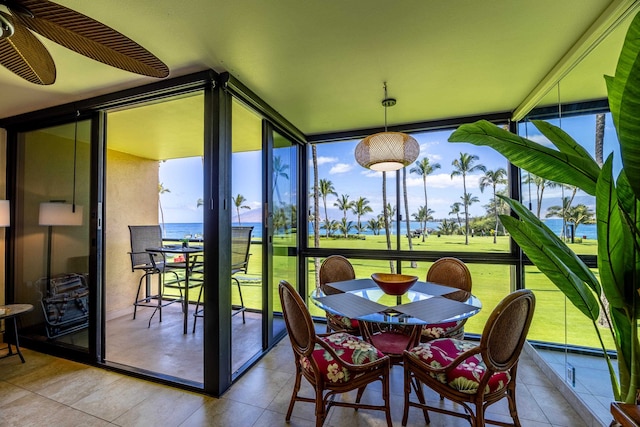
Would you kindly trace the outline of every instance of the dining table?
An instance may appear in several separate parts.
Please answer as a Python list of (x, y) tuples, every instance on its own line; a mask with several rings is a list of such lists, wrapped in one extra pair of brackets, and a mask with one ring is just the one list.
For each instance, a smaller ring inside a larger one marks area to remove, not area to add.
[(478, 298), (470, 293), (459, 289), (431, 282), (417, 281), (405, 294), (398, 296), (386, 294), (371, 278), (362, 278), (324, 284), (326, 292), (317, 287), (310, 295), (311, 299), (316, 306), (331, 313), (344, 316), (361, 321), (370, 322), (420, 326), (428, 324), (440, 323), (465, 319), (477, 314), (482, 309), (482, 304)]
[(184, 280), (185, 284), (184, 288), (183, 307), (183, 333), (187, 335), (188, 323), (189, 294), (191, 275), (193, 269), (195, 258), (203, 253), (204, 249), (202, 246), (170, 245), (166, 245), (161, 247), (154, 247), (146, 248), (147, 252), (164, 254), (163, 255), (166, 259), (166, 255), (180, 255), (184, 258), (184, 262), (180, 262), (168, 263), (173, 270), (181, 268), (184, 269)]

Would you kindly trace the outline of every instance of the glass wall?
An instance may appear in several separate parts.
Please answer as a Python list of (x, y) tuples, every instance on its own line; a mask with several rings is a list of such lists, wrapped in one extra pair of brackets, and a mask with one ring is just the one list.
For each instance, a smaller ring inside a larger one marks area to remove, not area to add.
[(20, 334), (29, 339), (85, 352), (88, 348), (89, 311), (93, 309), (89, 304), (89, 291), (92, 287), (89, 271), (89, 261), (90, 121), (82, 121), (22, 133), (18, 135), (17, 193), (16, 206), (15, 236), (14, 293), (16, 302), (33, 304), (34, 310), (22, 316)]
[[(485, 252), (508, 253), (510, 249), (509, 240), (500, 224), (496, 222), (496, 213), (506, 212), (504, 206), (496, 201), (495, 194), (505, 194), (507, 190), (507, 161), (493, 150), (468, 144), (451, 144), (446, 141), (453, 130), (411, 133), (419, 141), (421, 153), (416, 161), (398, 172), (377, 172), (363, 168), (354, 161), (354, 151), (358, 141), (345, 141), (316, 144), (316, 163), (310, 162), (308, 175), (311, 182), (316, 173), (318, 180), (318, 206), (315, 214), (313, 183), (310, 184), (309, 247), (450, 252)], [(314, 215), (318, 215), (319, 235), (318, 244), (314, 238)]]

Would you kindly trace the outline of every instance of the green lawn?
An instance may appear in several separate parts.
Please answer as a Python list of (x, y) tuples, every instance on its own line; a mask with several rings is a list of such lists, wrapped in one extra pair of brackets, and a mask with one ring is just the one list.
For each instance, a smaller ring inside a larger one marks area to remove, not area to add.
[[(526, 276), (526, 286), (534, 291), (537, 299), (536, 311), (528, 338), (534, 340), (601, 348), (591, 322), (568, 302), (562, 293), (535, 268), (529, 267)], [(483, 310), (467, 322), (466, 330), (472, 333), (480, 333), (491, 311), (510, 290), (511, 266), (488, 264), (468, 264), (473, 280), (473, 293), (482, 301)], [(464, 236), (443, 236), (439, 238), (434, 235), (427, 238), (423, 243), (421, 239), (414, 239), (414, 251), (427, 250), (447, 252), (457, 251), (494, 252), (509, 252), (509, 238), (500, 235), (496, 244), (492, 243), (494, 238), (477, 236), (469, 239), (469, 245), (464, 245)], [(253, 242), (248, 274), (236, 276), (241, 280), (245, 306), (257, 309), (261, 309), (261, 281), (262, 252), (259, 242)], [(363, 248), (384, 250), (386, 246), (385, 236), (367, 236), (365, 240), (355, 239), (321, 239), (321, 248)], [(280, 306), (277, 294), (277, 285), (280, 279), (295, 281), (293, 260), (285, 256), (274, 256), (274, 310), (279, 311)], [(389, 262), (382, 260), (351, 259), (358, 277), (369, 277), (373, 272), (389, 271)], [(576, 252), (582, 254), (597, 254), (596, 241), (588, 240), (582, 242), (568, 245)], [(431, 263), (418, 261), (416, 269), (410, 268), (410, 263), (406, 261), (403, 265), (403, 272), (416, 275), (423, 280)], [(314, 288), (315, 269), (313, 259), (309, 259), (308, 264), (310, 291)], [(606, 328), (599, 328), (608, 348), (613, 348), (612, 336)], [(310, 310), (313, 315), (323, 316), (324, 312), (310, 303)], [(234, 305), (240, 302), (235, 285), (232, 291)], [(407, 238), (402, 238), (403, 249), (408, 249)], [(274, 243), (277, 247), (281, 242), (276, 239)]]

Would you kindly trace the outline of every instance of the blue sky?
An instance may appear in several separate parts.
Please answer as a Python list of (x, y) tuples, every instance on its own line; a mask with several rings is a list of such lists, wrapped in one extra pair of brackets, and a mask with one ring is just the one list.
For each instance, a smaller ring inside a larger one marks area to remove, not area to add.
[[(490, 148), (461, 143), (448, 143), (447, 139), (451, 130), (412, 134), (418, 140), (421, 150), (418, 158), (428, 157), (431, 163), (439, 163), (442, 167), (427, 177), (427, 189), (430, 209), (435, 211), (434, 218), (448, 218), (451, 204), (460, 200), (463, 192), (461, 177), (451, 178), (452, 161), (460, 156), (460, 152), (475, 154), (479, 156), (478, 162), (493, 170), (507, 167), (506, 160)], [(382, 209), (381, 192), (382, 184), (381, 173), (362, 168), (355, 160), (353, 154), (357, 141), (318, 144), (318, 160), (319, 178), (331, 180), (338, 195), (347, 194), (352, 201), (361, 196), (368, 198), (376, 216)], [(197, 199), (202, 198), (202, 159), (198, 157), (166, 161), (160, 164), (160, 181), (171, 191), (162, 195), (161, 200), (166, 222), (201, 222), (202, 208), (196, 208)], [(233, 195), (242, 194), (251, 208), (242, 210), (243, 221), (256, 222), (261, 218), (261, 185), (262, 179), (261, 152), (234, 153), (232, 171)], [(560, 123), (561, 128), (587, 148), (592, 155), (594, 150), (595, 116), (572, 118), (563, 118)], [(470, 207), (471, 215), (484, 215), (484, 207), (492, 196), (492, 189), (487, 187), (483, 194), (478, 187), (482, 172), (467, 176), (467, 190), (481, 200)], [(415, 212), (424, 202), (423, 182), (420, 176), (409, 173), (410, 165), (407, 170), (407, 181), (410, 211)], [(605, 134), (605, 157), (618, 145), (610, 115), (607, 115)], [(561, 189), (546, 189), (545, 194), (546, 204), (543, 209), (552, 204), (560, 204)], [(330, 196), (327, 203), (330, 219), (340, 219), (342, 214), (333, 204), (337, 198)], [(394, 197), (396, 184), (395, 173), (387, 173), (387, 197)], [(531, 123), (526, 128), (529, 138), (537, 142), (548, 144)], [(287, 190), (283, 186), (279, 188), (284, 199)], [(619, 171), (620, 157), (616, 152), (616, 164)], [(523, 196), (526, 205), (528, 193), (526, 187)], [(535, 206), (535, 188), (531, 188), (532, 194)], [(308, 179), (313, 180), (311, 171)]]

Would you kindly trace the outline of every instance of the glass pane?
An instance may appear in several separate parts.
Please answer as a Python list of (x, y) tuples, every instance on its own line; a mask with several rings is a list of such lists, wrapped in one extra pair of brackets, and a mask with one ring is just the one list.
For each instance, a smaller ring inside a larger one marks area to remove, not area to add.
[(247, 268), (233, 274), (231, 294), (233, 310), (232, 325), (232, 372), (236, 372), (241, 366), (262, 350), (263, 305), (262, 250), (262, 212), (263, 203), (262, 199), (263, 177), (262, 120), (260, 116), (234, 99), (232, 103), (232, 205), (231, 225), (236, 232), (242, 227), (251, 227), (251, 241)]
[(297, 204), (298, 172), (297, 164), (298, 146), (292, 143), (286, 138), (274, 131), (273, 166), (273, 221), (273, 278), (272, 295), (274, 319), (273, 328), (274, 336), (286, 328), (281, 314), (282, 310), (278, 290), (279, 280), (285, 280), (294, 285), (297, 283), (297, 256), (291, 256), (290, 253), (296, 254), (297, 240), (297, 216), (298, 208)]
[[(15, 300), (19, 303), (28, 303), (34, 306), (34, 311), (21, 316), (21, 333), (30, 338), (86, 351), (88, 344), (88, 316), (90, 308), (88, 301), (89, 283), (91, 279), (88, 275), (89, 242), (90, 140), (90, 121), (82, 121), (63, 125), (20, 134), (18, 147), (19, 155), (17, 181), (16, 226)], [(75, 210), (72, 204), (75, 200)]]
[[(595, 220), (595, 197), (585, 193), (579, 189), (544, 180), (531, 174), (526, 171), (522, 171), (522, 202), (540, 217), (549, 228), (566, 241), (570, 248), (579, 255), (597, 255), (597, 228)], [(597, 121), (604, 119), (602, 131), (602, 151), (604, 160), (613, 152), (614, 158), (614, 176), (618, 175), (621, 168), (621, 163), (616, 133), (611, 118), (611, 113), (606, 113), (599, 119), (597, 114), (587, 114), (548, 121), (566, 132), (588, 152), (596, 159), (596, 133)], [(538, 131), (532, 123), (524, 122), (519, 124), (519, 134), (527, 138), (545, 145), (552, 146), (551, 142)]]
[[(202, 319), (194, 317), (204, 277), (202, 266), (203, 252), (202, 228), (203, 168), (203, 138), (204, 96), (199, 92), (154, 103), (108, 113), (107, 119), (105, 209), (105, 261), (106, 346), (105, 357), (108, 362), (134, 367), (180, 380), (202, 383), (204, 379)], [(150, 239), (140, 240), (132, 232), (138, 226), (145, 226), (154, 231)], [(148, 249), (165, 246), (165, 252), (153, 252), (154, 268), (143, 268), (151, 263), (152, 256)], [(182, 252), (183, 243), (188, 249)]]
[[(364, 169), (355, 162), (353, 154), (358, 141), (345, 141), (315, 144), (316, 155), (311, 150), (309, 170), (310, 189), (309, 236), (309, 247), (337, 248), (396, 249), (422, 251), (508, 252), (511, 244), (500, 224), (496, 225), (495, 194), (505, 194), (507, 187), (507, 161), (493, 150), (468, 144), (453, 144), (446, 141), (453, 130), (412, 133), (420, 144), (421, 153), (415, 163), (399, 172), (400, 189), (397, 193), (396, 172), (387, 172), (384, 181), (382, 173)], [(387, 238), (383, 208), (386, 204), (389, 221), (389, 238)], [(314, 240), (314, 217), (318, 222), (318, 241)], [(318, 183), (317, 206), (314, 197), (314, 176)], [(398, 217), (400, 213), (399, 233), (401, 237), (398, 244)], [(499, 204), (498, 214), (506, 210)]]

